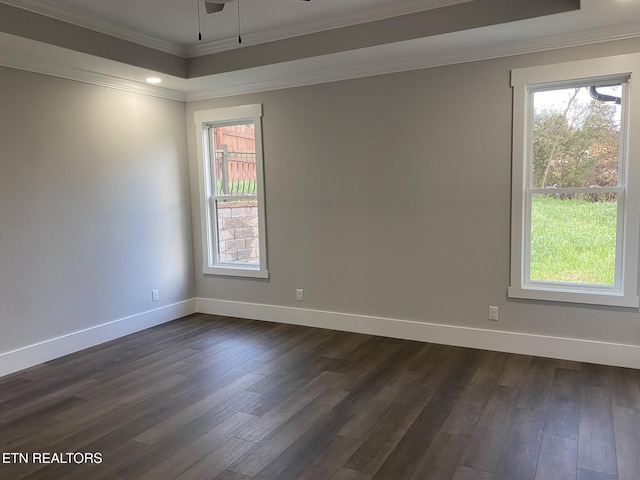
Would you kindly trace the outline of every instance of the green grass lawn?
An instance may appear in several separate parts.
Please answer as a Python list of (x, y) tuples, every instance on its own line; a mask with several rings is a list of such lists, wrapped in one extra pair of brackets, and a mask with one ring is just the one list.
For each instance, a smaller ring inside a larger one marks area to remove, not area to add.
[[(229, 195), (255, 195), (257, 185), (255, 181), (251, 180), (244, 180), (242, 181), (233, 181), (229, 183)], [(222, 180), (218, 179), (217, 182), (217, 187), (219, 194), (223, 192)]]
[(615, 270), (616, 229), (617, 202), (590, 202), (576, 199), (562, 200), (551, 197), (535, 196), (532, 201), (531, 264), (531, 280), (570, 282), (613, 285)]

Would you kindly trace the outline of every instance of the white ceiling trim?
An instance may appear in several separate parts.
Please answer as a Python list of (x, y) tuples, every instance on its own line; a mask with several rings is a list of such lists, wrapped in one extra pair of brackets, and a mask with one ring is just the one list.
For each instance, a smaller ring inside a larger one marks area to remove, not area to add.
[[(187, 102), (296, 87), (441, 66), (506, 57), (510, 56), (640, 37), (640, 22), (582, 31), (569, 34), (555, 35), (513, 42), (509, 41), (473, 48), (460, 48), (434, 55), (434, 50), (429, 48), (430, 39), (419, 39), (402, 43), (425, 41), (424, 45), (415, 43), (419, 48), (423, 53), (416, 55), (402, 54), (403, 45), (395, 44), (311, 58), (211, 76), (180, 81), (184, 88), (174, 90), (89, 71), (79, 68), (58, 65), (51, 62), (43, 62), (41, 58), (32, 58), (0, 49), (0, 65), (135, 93)], [(456, 35), (473, 34), (473, 30), (436, 37), (442, 41), (446, 36), (454, 39)], [(196, 91), (193, 85), (203, 83), (210, 86)], [(377, 48), (385, 48), (387, 55), (376, 54)], [(366, 50), (368, 60), (363, 62), (362, 55)]]
[[(469, 2), (474, 0), (431, 0), (427, 2), (423, 0), (418, 0), (400, 5), (395, 3), (388, 4), (375, 9), (370, 9), (355, 14), (342, 16), (338, 19), (304, 22), (284, 27), (251, 33), (242, 33), (243, 46), (248, 46), (271, 42), (319, 32), (382, 20), (388, 18), (421, 12)], [(195, 44), (187, 47), (187, 57), (189, 58), (227, 51), (238, 47), (237, 36), (229, 38)]]
[(45, 0), (0, 0), (0, 3), (3, 3), (84, 28), (88, 29), (147, 47), (182, 57), (186, 57), (188, 51), (186, 46), (173, 43), (162, 40), (121, 27), (113, 23), (102, 20), (75, 9), (54, 4)]
[[(485, 60), (594, 44), (640, 37), (640, 22), (622, 25), (588, 30), (569, 34), (555, 35), (520, 41), (506, 42), (484, 47), (458, 49), (435, 56), (430, 52), (418, 55), (406, 56), (396, 55), (386, 56), (380, 60), (367, 63), (353, 61), (353, 55), (358, 55), (357, 51), (319, 57), (269, 66), (226, 74), (219, 74), (220, 79), (227, 75), (227, 80), (211, 89), (186, 93), (186, 102), (305, 86), (372, 76)], [(282, 73), (285, 67), (293, 63), (303, 64), (308, 62), (311, 67), (306, 71)], [(343, 55), (345, 59), (340, 66), (331, 67), (331, 58)], [(269, 75), (260, 74), (260, 70), (268, 72), (272, 68), (274, 78), (263, 78)], [(259, 81), (247, 82), (242, 80), (261, 77)]]
[(44, 62), (40, 59), (30, 58), (10, 52), (0, 50), (0, 66), (8, 67), (46, 75), (124, 91), (184, 102), (186, 98), (185, 93), (138, 82), (72, 67), (65, 66)]

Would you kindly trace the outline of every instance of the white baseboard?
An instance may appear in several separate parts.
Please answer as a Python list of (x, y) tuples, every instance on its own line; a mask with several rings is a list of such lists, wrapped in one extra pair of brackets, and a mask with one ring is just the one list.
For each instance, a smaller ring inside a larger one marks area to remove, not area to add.
[(430, 323), (385, 318), (287, 307), (200, 298), (196, 298), (196, 311), (202, 313), (284, 323), (420, 341), (434, 343), (504, 352), (640, 369), (640, 346), (561, 337), (557, 337)]
[(196, 312), (196, 299), (190, 299), (95, 326), (4, 353), (0, 353), (0, 377), (78, 351), (143, 330), (164, 323), (171, 321)]
[(473, 348), (617, 366), (640, 369), (640, 346), (578, 339), (537, 335), (385, 318), (270, 305), (198, 298), (188, 300), (116, 320), (0, 354), (0, 377), (72, 353), (164, 323), (171, 321), (196, 312), (322, 328)]

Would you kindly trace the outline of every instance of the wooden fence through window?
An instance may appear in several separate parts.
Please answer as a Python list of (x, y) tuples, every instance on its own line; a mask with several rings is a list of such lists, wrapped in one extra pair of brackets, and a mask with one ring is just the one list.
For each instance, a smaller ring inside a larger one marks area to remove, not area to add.
[(252, 196), (256, 194), (257, 175), (256, 168), (256, 157), (255, 152), (244, 152), (228, 151), (226, 145), (222, 145), (222, 150), (216, 150), (216, 167), (218, 187), (220, 194), (235, 196)]

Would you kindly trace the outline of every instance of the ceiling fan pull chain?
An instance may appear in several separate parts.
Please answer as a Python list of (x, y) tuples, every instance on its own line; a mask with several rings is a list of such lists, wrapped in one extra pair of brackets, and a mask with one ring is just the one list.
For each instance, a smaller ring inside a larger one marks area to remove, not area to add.
[(202, 42), (201, 26), (200, 13), (200, 9), (199, 4), (200, 6), (200, 0), (196, 0), (197, 11), (198, 19), (198, 40)]
[[(217, 13), (222, 11), (227, 3), (231, 3), (232, 1), (236, 1), (237, 5), (237, 16), (238, 38), (238, 43), (241, 44), (242, 42), (241, 31), (240, 8), (240, 0), (203, 0), (204, 4), (204, 8), (207, 14)], [(198, 15), (199, 29), (200, 31), (200, 10), (198, 10)], [(201, 33), (199, 30), (199, 40), (201, 40)], [(308, 2), (312, 0), (301, 0)]]
[(237, 9), (238, 29), (238, 41), (240, 45), (242, 42), (241, 36), (240, 17), (240, 0), (237, 0)]

